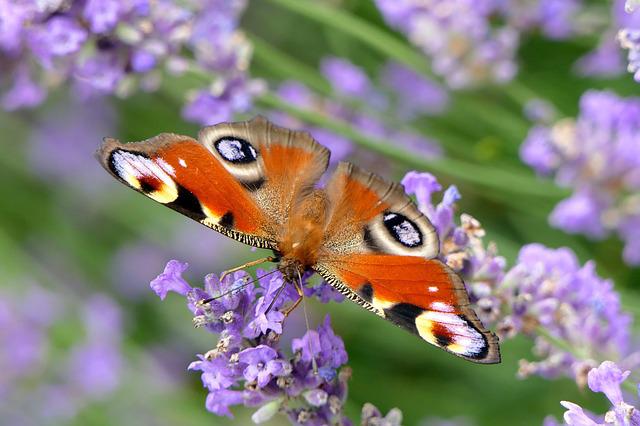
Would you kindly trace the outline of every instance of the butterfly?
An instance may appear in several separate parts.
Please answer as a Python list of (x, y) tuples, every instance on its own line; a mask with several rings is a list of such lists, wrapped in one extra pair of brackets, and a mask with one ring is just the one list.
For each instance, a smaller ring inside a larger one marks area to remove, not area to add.
[(439, 240), (435, 228), (405, 193), (401, 184), (389, 182), (350, 163), (341, 162), (322, 189), (317, 184), (328, 167), (331, 153), (308, 133), (278, 127), (260, 116), (249, 121), (219, 124), (201, 129), (197, 140), (187, 136), (163, 133), (144, 141), (124, 144), (106, 137), (96, 155), (105, 169), (127, 186), (227, 236), (252, 246), (271, 250), (285, 281), (293, 283), (305, 272), (312, 270), (352, 301), (450, 353), (478, 363), (496, 363), (500, 361), (498, 339), (491, 331), (486, 330), (471, 307), (463, 280), (439, 258)]

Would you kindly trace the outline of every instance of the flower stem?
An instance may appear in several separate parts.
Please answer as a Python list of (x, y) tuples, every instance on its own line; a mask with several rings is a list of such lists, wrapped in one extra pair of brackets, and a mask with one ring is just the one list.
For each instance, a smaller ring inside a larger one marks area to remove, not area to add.
[(338, 8), (334, 8), (326, 5), (321, 2), (315, 2), (304, 0), (269, 0), (290, 11), (316, 21), (324, 25), (329, 26), (355, 38), (377, 51), (385, 58), (391, 58), (413, 69), (417, 72), (432, 78), (433, 74), (424, 55), (414, 50), (401, 40), (389, 33), (368, 22)]

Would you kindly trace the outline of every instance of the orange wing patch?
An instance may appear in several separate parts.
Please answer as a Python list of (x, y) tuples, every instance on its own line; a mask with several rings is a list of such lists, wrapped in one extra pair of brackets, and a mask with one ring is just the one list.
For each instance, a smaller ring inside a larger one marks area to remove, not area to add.
[(142, 142), (123, 144), (113, 139), (106, 139), (98, 154), (102, 164), (110, 173), (127, 185), (149, 197), (218, 231), (246, 243), (260, 247), (273, 248), (276, 244), (272, 240), (273, 232), (267, 219), (246, 188), (227, 172), (205, 147), (189, 137), (171, 134), (162, 134)]
[(347, 256), (324, 259), (315, 269), (331, 284), (350, 298), (363, 306), (397, 325), (418, 335), (425, 340), (454, 354), (475, 362), (488, 363), (499, 363), (500, 357), (497, 336), (486, 330), (469, 305), (468, 297), (462, 281), (451, 269), (438, 260), (430, 260), (409, 256), (399, 256), (380, 254), (352, 254)]

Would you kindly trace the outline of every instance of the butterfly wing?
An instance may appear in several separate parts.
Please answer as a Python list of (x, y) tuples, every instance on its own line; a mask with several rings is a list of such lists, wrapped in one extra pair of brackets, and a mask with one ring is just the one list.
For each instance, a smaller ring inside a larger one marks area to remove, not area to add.
[(364, 172), (350, 164), (341, 164), (326, 187), (330, 203), (330, 216), (325, 234), (325, 243), (319, 260), (314, 268), (323, 278), (356, 303), (419, 336), (430, 343), (456, 355), (475, 362), (486, 363), (499, 363), (500, 357), (497, 337), (485, 329), (469, 305), (469, 300), (463, 281), (455, 272), (435, 258), (438, 254), (438, 240), (433, 226), (406, 195), (400, 185), (388, 183), (373, 174)]
[(187, 136), (165, 133), (145, 141), (123, 144), (114, 139), (106, 139), (96, 155), (106, 170), (126, 185), (163, 204), (219, 232), (252, 246), (275, 249), (290, 209), (297, 197), (302, 197), (317, 181), (328, 165), (329, 151), (316, 143), (306, 132), (296, 132), (275, 126), (259, 117), (248, 122), (224, 123), (202, 129), (198, 141)]

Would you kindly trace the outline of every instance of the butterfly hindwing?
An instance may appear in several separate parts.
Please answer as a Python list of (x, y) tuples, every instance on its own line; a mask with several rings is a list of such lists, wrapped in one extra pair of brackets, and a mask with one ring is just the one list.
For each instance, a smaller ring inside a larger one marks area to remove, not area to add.
[(350, 299), (399, 326), (419, 336), (428, 342), (456, 355), (475, 362), (497, 363), (500, 359), (497, 337), (485, 329), (470, 306), (464, 284), (457, 274), (439, 260), (408, 256), (381, 254), (351, 254), (324, 259), (314, 268), (321, 276)]
[(329, 217), (322, 254), (314, 268), (323, 278), (356, 303), (449, 352), (475, 362), (494, 363), (500, 360), (497, 337), (485, 329), (470, 306), (464, 283), (454, 271), (435, 258), (439, 251), (439, 242), (433, 225), (417, 208), (405, 193), (401, 185), (387, 182), (373, 174), (365, 172), (350, 164), (344, 163), (338, 167), (327, 187), (327, 194), (330, 201)]
[[(106, 139), (97, 154), (100, 162), (110, 173), (131, 188), (226, 235), (256, 247), (275, 249), (293, 202), (311, 188), (327, 167), (330, 152), (318, 144), (306, 133), (292, 131), (275, 126), (259, 117), (248, 122), (219, 124), (201, 130), (199, 142), (187, 136), (165, 133), (145, 141), (123, 144), (114, 139)], [(287, 167), (282, 167), (282, 162), (286, 162)]]

